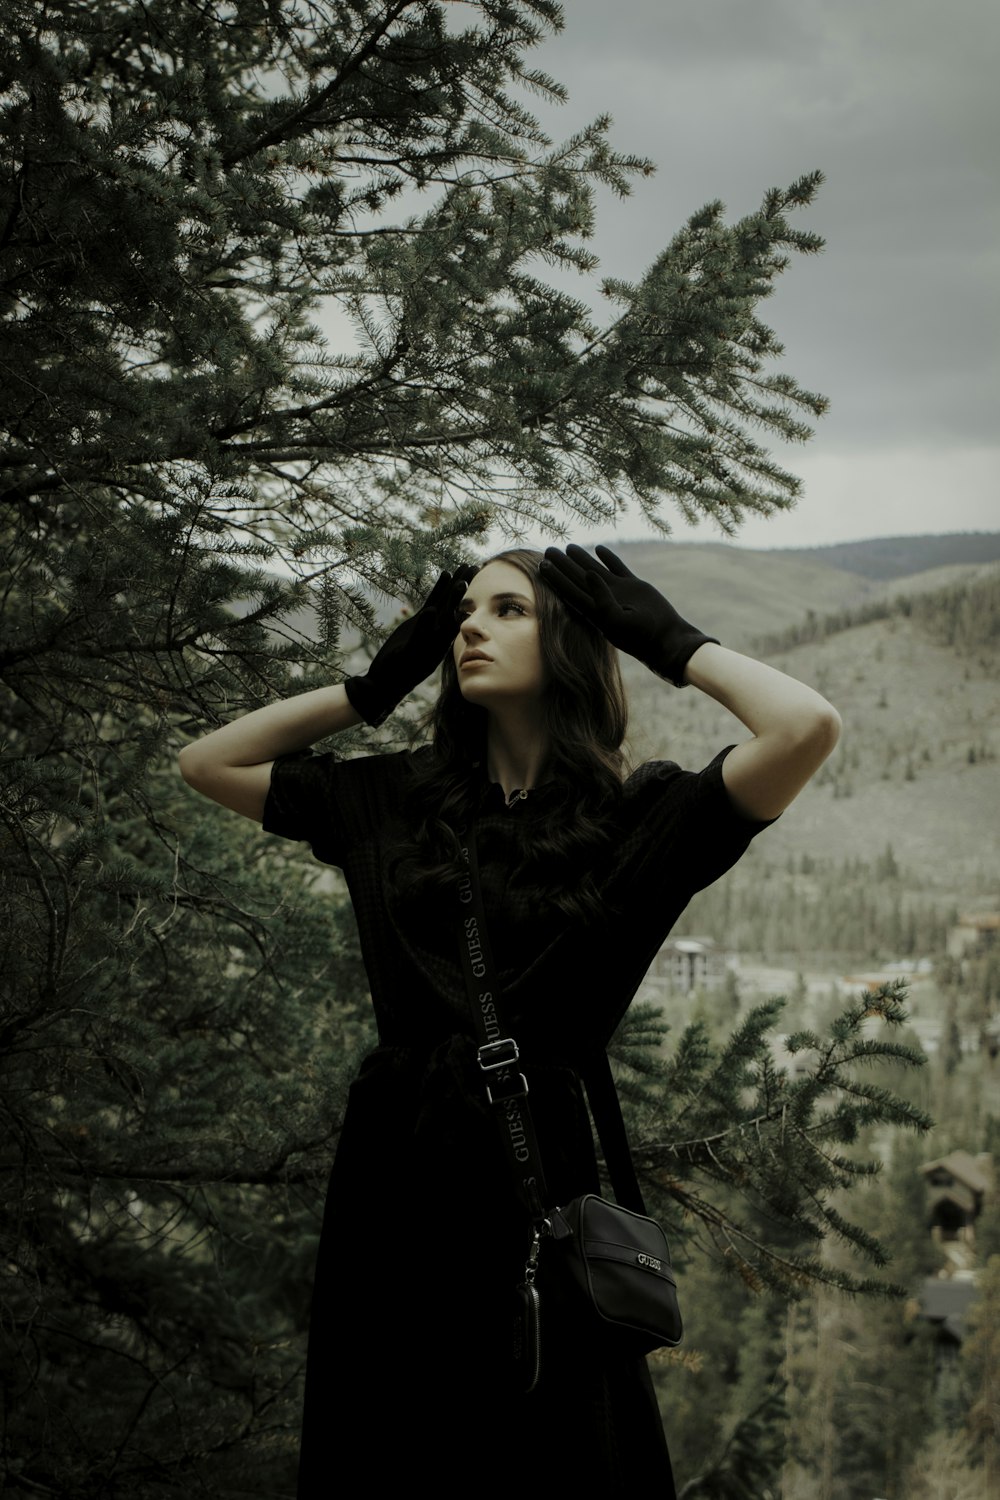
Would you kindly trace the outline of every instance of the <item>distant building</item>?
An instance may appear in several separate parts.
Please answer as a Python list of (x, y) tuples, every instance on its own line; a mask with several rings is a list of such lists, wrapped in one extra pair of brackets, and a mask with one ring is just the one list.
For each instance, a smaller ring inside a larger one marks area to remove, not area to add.
[(709, 936), (671, 939), (661, 947), (654, 960), (650, 970), (651, 977), (663, 981), (670, 989), (683, 993), (690, 993), (698, 988), (712, 989), (722, 987), (726, 973), (725, 956)]
[(934, 1353), (934, 1389), (939, 1402), (947, 1404), (958, 1398), (960, 1379), (958, 1355), (965, 1336), (967, 1312), (976, 1292), (977, 1275), (974, 1246), (974, 1225), (986, 1199), (993, 1193), (993, 1164), (988, 1152), (975, 1156), (959, 1149), (920, 1167), (927, 1191), (927, 1220), (933, 1237), (944, 1255), (944, 1265), (937, 1275), (925, 1277), (918, 1298), (919, 1316), (932, 1330)]
[(966, 1311), (975, 1294), (976, 1284), (973, 1275), (947, 1277), (926, 1277), (920, 1299), (921, 1315), (937, 1327), (940, 1337), (959, 1345), (964, 1337), (964, 1322)]
[(953, 1411), (962, 1394), (962, 1380), (959, 1356), (966, 1333), (966, 1321), (969, 1308), (976, 1294), (977, 1273), (971, 1268), (925, 1277), (918, 1298), (918, 1319), (929, 1327), (933, 1349), (933, 1388), (939, 1412)]
[(947, 936), (946, 945), (949, 956), (960, 960), (986, 951), (1000, 941), (1000, 911), (985, 911), (961, 915), (956, 925), (951, 928)]
[(943, 1243), (960, 1242), (971, 1245), (974, 1239), (974, 1224), (992, 1187), (992, 1162), (988, 1155), (974, 1157), (965, 1151), (955, 1151), (944, 1157), (921, 1166), (927, 1191), (928, 1222), (934, 1239)]
[(939, 1371), (957, 1351), (964, 1338), (966, 1313), (976, 1291), (975, 1273), (967, 1272), (949, 1276), (934, 1276), (925, 1278), (919, 1300), (921, 1317), (933, 1326), (938, 1347), (936, 1362)]

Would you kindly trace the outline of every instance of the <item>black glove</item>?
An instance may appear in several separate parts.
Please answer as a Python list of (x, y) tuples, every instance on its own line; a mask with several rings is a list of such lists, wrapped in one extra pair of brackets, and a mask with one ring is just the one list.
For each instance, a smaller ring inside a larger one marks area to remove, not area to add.
[(349, 678), (344, 684), (350, 703), (368, 724), (374, 726), (381, 724), (401, 701), (439, 666), (458, 631), (457, 607), (477, 569), (463, 563), (453, 573), (443, 571), (422, 606), (395, 629), (380, 648), (365, 674)]
[(614, 553), (602, 545), (596, 548), (600, 563), (581, 547), (572, 544), (563, 552), (553, 546), (547, 549), (539, 569), (542, 578), (570, 606), (598, 628), (612, 644), (640, 660), (652, 670), (678, 686), (684, 686), (684, 670), (691, 655), (707, 641), (719, 642), (685, 621), (654, 586), (636, 577)]

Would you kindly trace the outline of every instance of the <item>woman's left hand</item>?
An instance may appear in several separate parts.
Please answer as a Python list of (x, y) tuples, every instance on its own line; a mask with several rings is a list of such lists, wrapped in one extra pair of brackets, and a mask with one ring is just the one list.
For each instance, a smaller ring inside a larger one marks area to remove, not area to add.
[(567, 604), (599, 628), (611, 643), (635, 657), (655, 672), (678, 686), (685, 685), (685, 668), (690, 657), (705, 642), (718, 640), (705, 634), (685, 620), (654, 586), (634, 575), (620, 559), (605, 546), (596, 547), (599, 562), (578, 545), (570, 544), (564, 552), (554, 547), (547, 548), (540, 566), (540, 575)]

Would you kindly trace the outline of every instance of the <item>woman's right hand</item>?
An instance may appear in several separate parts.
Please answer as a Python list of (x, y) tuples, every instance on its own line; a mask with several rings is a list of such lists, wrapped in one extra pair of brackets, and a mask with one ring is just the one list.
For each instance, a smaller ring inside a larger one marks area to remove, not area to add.
[(403, 620), (384, 642), (365, 673), (348, 679), (344, 684), (350, 703), (369, 725), (380, 725), (401, 701), (439, 666), (458, 631), (457, 608), (477, 568), (463, 563), (452, 573), (444, 571), (417, 612)]

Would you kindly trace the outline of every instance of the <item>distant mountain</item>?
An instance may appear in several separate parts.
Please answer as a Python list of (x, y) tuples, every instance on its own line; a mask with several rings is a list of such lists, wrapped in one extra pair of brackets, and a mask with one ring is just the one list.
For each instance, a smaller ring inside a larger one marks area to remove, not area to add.
[(736, 649), (754, 652), (762, 638), (773, 638), (800, 625), (807, 619), (853, 613), (897, 593), (915, 594), (974, 579), (995, 567), (1000, 559), (1000, 532), (877, 539), (810, 549), (749, 549), (728, 542), (708, 543), (653, 539), (623, 543), (610, 538), (608, 544), (635, 573), (659, 587), (684, 617)]
[(769, 549), (771, 555), (822, 565), (873, 580), (892, 580), (955, 564), (981, 564), (1000, 560), (1000, 532), (962, 533), (879, 538), (812, 548)]

